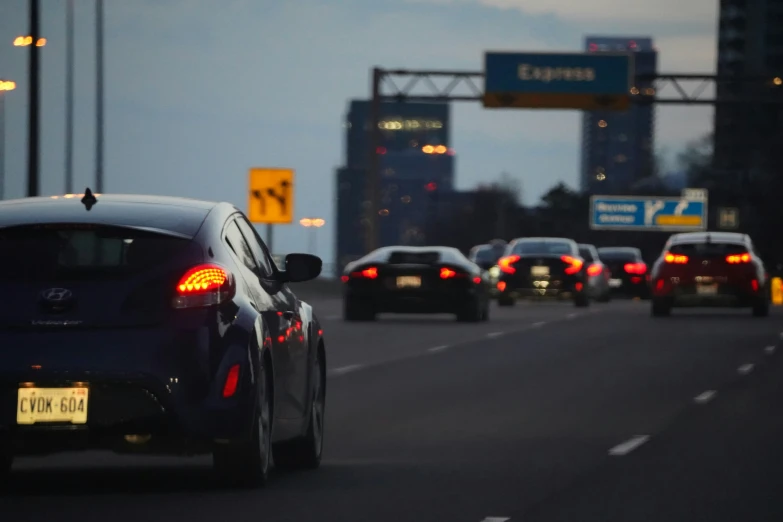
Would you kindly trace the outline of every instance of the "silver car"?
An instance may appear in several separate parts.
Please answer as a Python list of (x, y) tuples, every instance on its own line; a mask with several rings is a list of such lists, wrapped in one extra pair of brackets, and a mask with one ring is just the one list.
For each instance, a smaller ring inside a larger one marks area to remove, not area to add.
[(609, 302), (611, 298), (611, 288), (609, 283), (611, 276), (610, 270), (601, 260), (595, 246), (588, 244), (579, 244), (579, 253), (587, 265), (587, 287), (589, 296), (597, 302)]

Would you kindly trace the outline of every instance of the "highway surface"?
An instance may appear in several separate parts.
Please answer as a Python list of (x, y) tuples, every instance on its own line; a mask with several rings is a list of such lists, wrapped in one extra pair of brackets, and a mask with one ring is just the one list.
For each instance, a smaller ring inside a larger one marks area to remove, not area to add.
[(367, 522), (433, 521), (474, 522), (583, 521), (665, 522), (701, 520), (743, 522), (783, 520), (783, 465), (783, 360), (779, 356), (783, 318), (779, 308), (767, 319), (752, 318), (749, 311), (678, 312), (671, 318), (651, 319), (647, 302), (617, 301), (580, 310), (568, 304), (521, 304), (511, 309), (494, 309), (489, 323), (458, 324), (450, 317), (384, 317), (376, 323), (343, 324), (338, 299), (312, 299), (323, 324), (328, 345), (327, 439), (322, 469), (312, 472), (277, 474), (266, 490), (229, 490), (216, 487), (208, 458), (183, 459), (124, 457), (90, 453), (19, 461), (12, 481), (0, 502), (0, 519), (13, 522), (55, 520), (106, 521), (302, 521)]

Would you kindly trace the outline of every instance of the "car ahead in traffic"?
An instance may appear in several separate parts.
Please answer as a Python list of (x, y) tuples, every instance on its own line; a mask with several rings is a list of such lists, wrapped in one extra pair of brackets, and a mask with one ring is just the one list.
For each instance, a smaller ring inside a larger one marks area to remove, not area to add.
[(624, 297), (648, 299), (650, 295), (648, 266), (644, 260), (640, 249), (632, 247), (602, 247), (597, 249), (600, 259), (609, 268), (611, 275), (609, 282), (613, 294)]
[(321, 273), (321, 259), (305, 254), (291, 254), (285, 257), (285, 271), (275, 267), (266, 246), (241, 211), (229, 204), (158, 196), (92, 195), (88, 189), (83, 196), (53, 196), (0, 202), (0, 258), (3, 298), (0, 302), (0, 471), (9, 472), (14, 457), (77, 450), (112, 450), (119, 453), (212, 454), (215, 468), (229, 484), (264, 485), (272, 463), (281, 468), (316, 468), (321, 461), (325, 402), (325, 345), (320, 325), (311, 307), (297, 298), (288, 284), (313, 279)]
[(444, 313), (455, 314), (458, 321), (465, 322), (487, 321), (489, 317), (490, 287), (485, 271), (470, 261), (457, 248), (437, 246), (426, 247), (392, 246), (378, 249), (347, 265), (341, 277), (344, 284), (344, 320), (349, 321), (373, 321), (378, 313)]
[(499, 261), (501, 275), (498, 284), (499, 295), (497, 303), (501, 306), (513, 306), (518, 298), (543, 297), (572, 300), (577, 307), (588, 307), (590, 302), (586, 286), (588, 277), (586, 264), (580, 255), (577, 243), (571, 239), (535, 237), (515, 239), (508, 245), (506, 253)]
[(755, 251), (751, 238), (746, 234), (722, 232), (694, 232), (675, 234), (669, 238), (660, 256), (653, 265), (651, 278), (652, 288), (651, 315), (656, 316), (669, 316), (673, 307), (750, 307), (754, 316), (765, 317), (769, 314), (770, 296), (769, 285), (764, 263)]
[(491, 293), (494, 297), (497, 292), (496, 286), (499, 279), (500, 271), (497, 265), (498, 261), (503, 255), (506, 249), (507, 243), (501, 240), (493, 240), (492, 242), (472, 247), (467, 258), (487, 272), (491, 286)]
[(580, 257), (585, 261), (587, 266), (586, 270), (587, 276), (587, 290), (590, 297), (598, 302), (604, 303), (611, 301), (611, 287), (609, 286), (610, 274), (610, 270), (601, 260), (595, 246), (588, 244), (578, 244)]

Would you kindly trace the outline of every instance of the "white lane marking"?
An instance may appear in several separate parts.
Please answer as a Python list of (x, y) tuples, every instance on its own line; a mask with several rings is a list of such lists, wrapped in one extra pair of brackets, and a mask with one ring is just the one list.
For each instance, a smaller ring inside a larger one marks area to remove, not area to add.
[(765, 347), (765, 353), (770, 355), (775, 353), (776, 349), (776, 346), (772, 345)]
[(708, 390), (693, 398), (696, 403), (704, 404), (712, 400), (717, 393), (715, 390)]
[(579, 316), (579, 314), (577, 313), (571, 313), (566, 316), (566, 319), (573, 319)]
[(450, 347), (447, 345), (441, 345), (439, 346), (433, 347), (428, 349), (427, 352), (433, 353), (437, 353), (445, 350)]
[(334, 375), (341, 375), (361, 369), (365, 366), (364, 365), (356, 364), (354, 365), (350, 365), (333, 369), (328, 372)]
[(503, 332), (491, 332), (487, 334), (488, 339), (489, 338), (496, 338), (501, 336), (505, 333)]
[(781, 332), (780, 335), (780, 339), (783, 339), (783, 332)]
[(753, 370), (754, 366), (754, 364), (752, 364), (748, 363), (748, 364), (741, 365), (737, 370), (739, 373), (745, 375), (749, 373)]
[(628, 454), (648, 441), (650, 437), (647, 435), (637, 435), (624, 442), (617, 445), (609, 450), (609, 455), (614, 456), (623, 456)]
[(512, 520), (508, 517), (486, 517), (480, 522), (506, 522), (510, 520)]
[(531, 327), (536, 328), (540, 327), (546, 324), (546, 322), (540, 321), (542, 322), (537, 322), (532, 324)]
[(339, 315), (329, 315), (324, 318), (327, 320), (336, 320), (340, 319), (341, 316)]

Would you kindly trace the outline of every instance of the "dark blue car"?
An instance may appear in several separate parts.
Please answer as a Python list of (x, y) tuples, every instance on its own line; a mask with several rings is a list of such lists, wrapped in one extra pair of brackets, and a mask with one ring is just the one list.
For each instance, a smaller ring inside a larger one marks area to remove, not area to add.
[(289, 254), (281, 271), (274, 265), (266, 246), (241, 211), (229, 204), (156, 196), (93, 195), (87, 190), (85, 195), (32, 198), (0, 202), (0, 476), (10, 471), (14, 457), (86, 449), (187, 455), (212, 454), (216, 468), (227, 480), (260, 485), (266, 482), (271, 462), (283, 468), (317, 468), (321, 462), (325, 399), (325, 346), (321, 328), (311, 307), (298, 299), (288, 284), (313, 279), (321, 273), (321, 259), (305, 254)]

